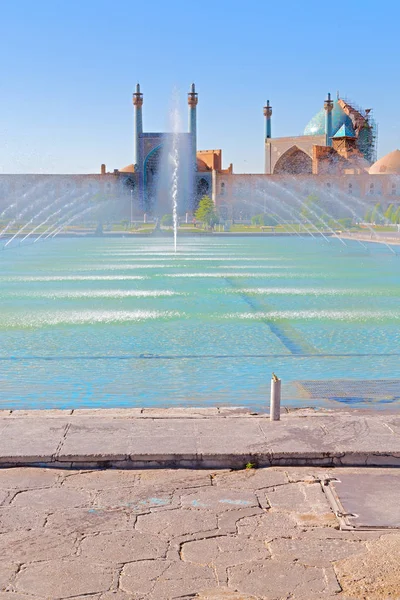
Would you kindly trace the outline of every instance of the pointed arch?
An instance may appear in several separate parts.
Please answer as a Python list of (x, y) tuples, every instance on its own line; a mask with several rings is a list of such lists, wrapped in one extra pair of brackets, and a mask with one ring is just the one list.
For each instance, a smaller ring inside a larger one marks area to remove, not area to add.
[(296, 145), (294, 145), (287, 150), (278, 160), (275, 165), (273, 173), (276, 174), (312, 174), (312, 158), (303, 150)]

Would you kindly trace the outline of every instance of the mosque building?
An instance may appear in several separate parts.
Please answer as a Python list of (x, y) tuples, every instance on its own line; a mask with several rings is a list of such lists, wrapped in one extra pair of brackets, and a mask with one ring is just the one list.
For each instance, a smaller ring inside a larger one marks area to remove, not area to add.
[[(349, 198), (364, 199), (365, 204), (375, 204), (381, 198), (388, 203), (400, 203), (400, 151), (395, 151), (375, 164), (377, 145), (377, 129), (370, 109), (362, 109), (351, 102), (339, 96), (334, 100), (328, 95), (320, 110), (306, 125), (303, 135), (291, 137), (272, 137), (272, 108), (268, 100), (263, 110), (265, 120), (264, 135), (265, 167), (262, 174), (239, 174), (234, 172), (232, 163), (223, 170), (221, 149), (197, 150), (197, 115), (198, 95), (193, 83), (188, 94), (189, 132), (179, 134), (180, 143), (188, 158), (187, 165), (189, 173), (185, 181), (186, 187), (182, 192), (183, 202), (180, 206), (180, 212), (194, 212), (201, 196), (210, 195), (223, 218), (248, 218), (265, 206), (266, 201), (261, 199), (262, 193), (279, 195), (280, 190), (305, 197), (317, 191), (328, 199), (339, 192)], [(138, 84), (133, 95), (134, 117), (134, 162), (116, 172), (121, 177), (126, 177), (126, 185), (130, 187), (135, 198), (136, 206), (139, 210), (160, 213), (169, 212), (169, 205), (162, 202), (156, 196), (162, 161), (163, 148), (170, 146), (171, 134), (143, 132), (143, 95)]]
[(348, 205), (350, 212), (345, 216), (364, 215), (367, 209), (379, 202), (384, 210), (389, 204), (400, 205), (400, 150), (393, 151), (376, 162), (377, 132), (371, 109), (362, 109), (338, 95), (333, 101), (329, 93), (318, 112), (305, 127), (303, 135), (290, 137), (272, 137), (272, 107), (268, 101), (264, 107), (264, 174), (235, 173), (232, 164), (223, 169), (222, 149), (197, 150), (197, 120), (198, 94), (193, 83), (188, 94), (188, 131), (171, 133), (145, 132), (143, 126), (143, 94), (138, 83), (133, 96), (134, 120), (134, 152), (133, 163), (109, 173), (102, 164), (100, 174), (74, 175), (0, 175), (0, 212), (13, 200), (16, 206), (21, 202), (33, 202), (44, 195), (77, 196), (108, 201), (107, 218), (114, 221), (147, 215), (158, 216), (171, 212), (171, 166), (174, 162), (174, 153), (179, 153), (180, 171), (176, 180), (179, 215), (193, 215), (201, 198), (206, 194), (211, 197), (222, 219), (248, 219), (256, 213), (273, 211), (283, 217), (279, 205), (293, 204), (298, 215), (299, 203), (313, 195), (319, 198), (329, 214), (343, 216), (343, 211)]

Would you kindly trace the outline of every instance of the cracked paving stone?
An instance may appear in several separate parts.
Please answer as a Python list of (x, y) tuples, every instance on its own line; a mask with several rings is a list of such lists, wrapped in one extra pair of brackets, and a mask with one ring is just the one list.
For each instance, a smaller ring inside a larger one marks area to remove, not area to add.
[(227, 534), (232, 533), (237, 534), (237, 526), (244, 518), (256, 516), (265, 514), (265, 510), (257, 506), (253, 507), (247, 508), (240, 508), (235, 510), (231, 510), (218, 514), (218, 526), (222, 533)]
[(232, 486), (235, 489), (239, 489), (254, 490), (282, 485), (288, 483), (284, 468), (263, 468), (261, 469), (246, 469), (248, 470), (226, 472), (213, 476), (213, 485), (217, 486), (226, 487)]
[(334, 563), (335, 573), (344, 593), (352, 598), (367, 600), (384, 600), (400, 598), (400, 534), (395, 534), (383, 535), (380, 539), (371, 541), (366, 543), (367, 549), (360, 553), (338, 561)]
[(87, 596), (106, 591), (110, 589), (113, 579), (113, 570), (109, 565), (101, 564), (97, 562), (85, 561), (81, 558), (65, 561), (48, 561), (30, 564), (18, 573), (15, 586), (18, 592), (37, 595), (41, 599), (46, 598), (70, 598), (74, 596)]
[(75, 547), (75, 538), (66, 536), (52, 532), (48, 532), (41, 530), (34, 530), (30, 531), (19, 531), (0, 534), (0, 555), (2, 560), (17, 561), (23, 563), (27, 561), (41, 561), (59, 558), (64, 558), (72, 555)]
[(47, 488), (52, 486), (57, 482), (61, 475), (62, 471), (51, 469), (39, 469), (32, 467), (14, 467), (10, 468), (5, 468), (0, 470), (0, 490), (25, 490), (39, 488)]
[[(133, 530), (135, 524), (136, 516), (131, 514), (128, 509), (124, 510), (120, 509), (112, 510), (105, 510), (92, 508), (90, 509), (79, 509), (64, 511), (58, 511), (48, 517), (46, 528), (66, 533), (77, 532), (84, 534), (104, 532), (110, 531), (111, 532), (123, 530)], [(0, 525), (1, 523), (1, 510), (0, 512)]]
[(354, 541), (346, 541), (342, 539), (335, 539), (315, 540), (309, 539), (276, 539), (269, 544), (269, 548), (274, 559), (282, 560), (297, 561), (304, 565), (322, 567), (328, 566), (333, 562), (360, 552), (366, 547), (362, 542)]
[(330, 512), (330, 506), (323, 492), (319, 483), (292, 483), (285, 486), (276, 487), (275, 489), (267, 491), (267, 497), (271, 507), (283, 510), (306, 514), (310, 513), (320, 515)]
[(173, 562), (163, 559), (157, 560), (142, 560), (125, 565), (120, 576), (120, 587), (123, 592), (133, 593), (139, 597), (145, 596), (151, 592), (158, 578), (161, 577), (172, 563)]
[(11, 506), (4, 507), (0, 507), (0, 533), (2, 533), (19, 530), (25, 530), (38, 529), (44, 526), (46, 518), (46, 513), (42, 511), (40, 512), (27, 508), (18, 509), (18, 510)]
[(155, 536), (147, 535), (134, 531), (121, 531), (123, 532), (102, 533), (84, 538), (80, 547), (80, 555), (81, 559), (113, 564), (119, 564), (137, 560), (152, 559), (160, 558), (165, 556), (167, 549), (167, 542), (162, 540)]
[(261, 562), (247, 563), (233, 567), (228, 569), (229, 582), (229, 586), (244, 593), (260, 596), (266, 600), (279, 600), (283, 597), (285, 598), (290, 594), (294, 592), (301, 594), (315, 594), (322, 593), (326, 590), (327, 584), (323, 569), (314, 567), (306, 567), (297, 563), (291, 563), (287, 561), (281, 562), (271, 559)]
[(139, 482), (139, 475), (137, 475), (135, 471), (125, 470), (101, 470), (85, 472), (79, 472), (68, 475), (63, 482), (63, 487), (79, 488), (89, 490), (102, 490), (127, 487), (132, 487)]
[(0, 508), (3, 504), (7, 504), (10, 496), (10, 492), (6, 490), (0, 490)]
[(140, 489), (137, 487), (115, 490), (106, 490), (101, 492), (95, 500), (93, 506), (95, 508), (108, 509), (123, 508), (127, 508), (137, 513), (145, 513), (154, 508), (166, 507), (172, 504), (172, 491), (157, 491), (145, 489)]
[(99, 596), (99, 600), (133, 600), (132, 595), (127, 594), (121, 590), (113, 590), (102, 594)]
[(194, 595), (203, 589), (213, 587), (217, 584), (213, 570), (209, 567), (183, 563), (182, 562), (172, 563), (157, 561), (153, 568), (150, 563), (156, 561), (147, 561), (145, 565), (143, 560), (125, 566), (122, 572), (120, 582), (120, 587), (129, 593), (138, 594), (138, 596), (148, 594), (146, 597), (150, 600), (169, 600), (172, 598), (182, 598), (186, 596)]
[(90, 506), (91, 502), (89, 494), (81, 490), (68, 489), (62, 488), (50, 488), (45, 491), (41, 490), (29, 490), (18, 493), (12, 501), (11, 506), (43, 509), (50, 510), (55, 509), (60, 510), (64, 508), (75, 508), (79, 507)]
[(217, 516), (209, 511), (200, 511), (188, 509), (181, 509), (179, 510), (172, 510), (156, 512), (150, 514), (138, 516), (135, 529), (140, 532), (172, 538), (202, 532), (216, 530), (218, 526)]
[(101, 596), (99, 594), (91, 595), (93, 594), (88, 595), (84, 594), (86, 595), (72, 596), (74, 597), (68, 597), (68, 600), (100, 600)]
[(0, 600), (43, 600), (35, 596), (23, 594), (10, 592), (0, 592)]
[(243, 536), (221, 536), (202, 540), (184, 543), (181, 552), (182, 559), (187, 562), (228, 567), (241, 564), (247, 562), (253, 562), (270, 558), (270, 553), (263, 542), (256, 540), (250, 540)]
[(224, 587), (225, 588), (218, 588), (210, 590), (206, 590), (201, 593), (195, 597), (198, 600), (259, 600), (254, 596), (244, 595), (244, 594), (230, 590)]
[(322, 540), (331, 539), (339, 539), (353, 541), (368, 541), (382, 537), (382, 530), (361, 531), (355, 530), (346, 531), (340, 530), (338, 526), (335, 528), (327, 526), (323, 527), (311, 527), (307, 529), (302, 529), (301, 537), (305, 540), (309, 540), (318, 539)]
[(167, 490), (183, 488), (190, 488), (211, 486), (211, 475), (206, 470), (205, 472), (186, 469), (170, 470), (172, 469), (149, 469), (141, 472), (139, 486), (152, 487)]
[[(316, 595), (314, 594), (306, 593), (302, 594), (298, 594), (287, 596), (292, 600), (356, 600), (347, 596), (343, 595), (342, 593), (329, 595), (323, 594), (323, 597), (319, 594)], [(357, 600), (363, 600), (358, 598)], [(392, 600), (397, 600), (393, 598)]]
[(11, 562), (3, 562), (3, 556), (0, 562), (0, 591), (6, 588), (17, 571), (19, 565)]
[(238, 533), (253, 539), (263, 540), (267, 542), (271, 541), (276, 538), (285, 537), (290, 537), (298, 535), (299, 530), (296, 526), (296, 522), (294, 518), (290, 513), (278, 512), (271, 509), (260, 515), (246, 517), (238, 521), (237, 526)]
[(239, 491), (225, 488), (213, 487), (209, 487), (211, 488), (198, 491), (187, 495), (183, 494), (181, 498), (182, 507), (186, 508), (207, 509), (213, 510), (219, 513), (240, 508), (251, 507), (258, 507), (258, 501), (254, 493), (243, 491)]

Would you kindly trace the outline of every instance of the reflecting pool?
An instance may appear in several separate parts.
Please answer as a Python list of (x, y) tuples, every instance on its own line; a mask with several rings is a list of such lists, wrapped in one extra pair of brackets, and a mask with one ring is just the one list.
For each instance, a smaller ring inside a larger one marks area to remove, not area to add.
[(400, 355), (400, 258), (376, 243), (365, 249), (353, 240), (345, 246), (337, 240), (289, 238), (203, 237), (181, 237), (176, 255), (170, 238), (95, 238), (61, 239), (13, 248), (0, 254), (0, 408), (44, 408), (237, 405), (260, 409), (268, 404), (271, 371), (283, 379), (284, 404), (295, 406), (361, 406), (388, 407), (400, 401), (399, 359)]

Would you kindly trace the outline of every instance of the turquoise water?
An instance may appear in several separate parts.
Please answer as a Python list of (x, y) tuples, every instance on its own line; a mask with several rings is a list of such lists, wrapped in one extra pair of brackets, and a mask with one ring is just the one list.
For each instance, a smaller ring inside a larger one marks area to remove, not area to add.
[[(246, 406), (258, 409), (268, 402), (271, 371), (282, 377), (284, 402), (290, 405), (380, 405), (398, 402), (400, 341), (400, 259), (383, 246), (371, 244), (366, 252), (359, 243), (293, 238), (181, 238), (177, 255), (173, 253), (172, 240), (162, 238), (126, 239), (62, 239), (16, 247), (1, 253), (0, 296), (0, 408), (52, 408), (150, 406), (201, 406), (223, 404)], [(377, 379), (391, 380), (395, 390), (381, 397), (361, 398), (366, 382)], [(344, 380), (359, 382), (359, 389), (343, 396), (329, 389)], [(314, 382), (325, 381), (329, 391), (315, 395)]]

